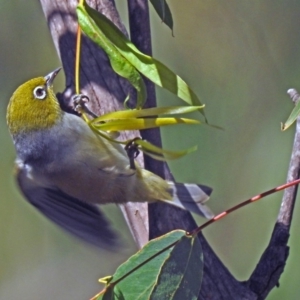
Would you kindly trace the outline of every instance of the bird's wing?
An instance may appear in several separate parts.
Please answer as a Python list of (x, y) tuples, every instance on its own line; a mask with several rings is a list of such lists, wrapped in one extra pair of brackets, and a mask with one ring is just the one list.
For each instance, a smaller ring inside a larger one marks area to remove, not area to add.
[(64, 164), (69, 163), (73, 165), (75, 160), (84, 162), (87, 166), (96, 167), (98, 169), (114, 176), (131, 176), (135, 174), (134, 168), (130, 168), (130, 160), (124, 148), (117, 142), (113, 142), (93, 132), (86, 122), (82, 119), (72, 114), (65, 113), (63, 116), (63, 125), (66, 130), (62, 130), (59, 126), (52, 132), (53, 143), (58, 145), (59, 152), (57, 154), (56, 160), (57, 162), (59, 157), (64, 160)]
[(111, 249), (117, 245), (117, 236), (110, 227), (109, 222), (98, 208), (97, 206), (81, 201), (57, 189), (43, 187), (36, 184), (30, 178), (24, 169), (18, 169), (17, 180), (21, 189), (27, 200), (49, 219), (57, 224), (70, 233), (98, 247)]

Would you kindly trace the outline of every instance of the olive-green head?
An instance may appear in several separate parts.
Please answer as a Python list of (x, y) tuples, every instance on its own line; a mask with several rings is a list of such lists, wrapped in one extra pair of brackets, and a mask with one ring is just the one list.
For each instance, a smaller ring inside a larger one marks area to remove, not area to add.
[(34, 78), (19, 86), (13, 94), (9, 102), (7, 110), (7, 123), (10, 131), (13, 136), (22, 133), (27, 133), (31, 131), (35, 131), (49, 128), (57, 123), (61, 118), (63, 113), (60, 108), (59, 104), (52, 87), (53, 81), (61, 68), (58, 68), (44, 77)]

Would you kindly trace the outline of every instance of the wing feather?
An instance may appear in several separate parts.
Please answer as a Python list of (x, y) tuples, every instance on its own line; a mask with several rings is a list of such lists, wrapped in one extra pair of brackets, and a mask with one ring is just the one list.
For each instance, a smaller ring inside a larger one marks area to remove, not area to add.
[(112, 248), (117, 246), (117, 236), (110, 227), (110, 224), (98, 207), (95, 205), (84, 202), (65, 193), (57, 189), (41, 187), (35, 184), (26, 174), (25, 170), (19, 170), (17, 177), (17, 180), (21, 189), (27, 200), (49, 219), (59, 225), (65, 230), (89, 243), (102, 248)]

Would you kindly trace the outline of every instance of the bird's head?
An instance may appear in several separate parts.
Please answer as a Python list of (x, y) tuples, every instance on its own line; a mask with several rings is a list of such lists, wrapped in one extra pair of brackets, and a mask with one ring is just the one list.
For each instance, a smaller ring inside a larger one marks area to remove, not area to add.
[(44, 77), (40, 77), (32, 79), (19, 86), (13, 94), (9, 102), (7, 110), (7, 123), (10, 131), (13, 136), (22, 133), (27, 133), (31, 131), (36, 131), (49, 128), (57, 123), (61, 118), (62, 112), (52, 86), (54, 80), (61, 68), (58, 68)]

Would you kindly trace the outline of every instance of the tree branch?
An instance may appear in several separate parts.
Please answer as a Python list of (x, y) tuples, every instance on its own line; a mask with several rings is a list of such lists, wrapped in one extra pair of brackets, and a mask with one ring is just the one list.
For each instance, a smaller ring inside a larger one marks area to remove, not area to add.
[[(110, 64), (106, 55), (100, 48), (87, 38), (83, 36), (82, 41), (82, 49), (80, 67), (80, 76), (81, 92), (89, 96), (91, 101), (88, 104), (93, 112), (99, 115), (112, 111), (123, 109), (123, 101), (131, 90), (128, 83), (117, 75), (111, 68)], [(65, 74), (66, 80), (66, 88), (64, 92), (58, 95), (61, 104), (65, 109), (70, 111), (71, 104), (70, 102), (71, 96), (75, 94), (74, 67), (75, 69), (75, 51), (77, 24), (75, 9), (78, 1), (74, 0), (63, 1), (57, 0), (41, 0), (42, 7), (58, 54), (61, 59)], [(148, 232), (148, 217), (147, 204), (143, 203), (130, 203), (120, 206), (138, 247), (142, 247), (147, 241), (147, 235), (144, 234)], [(89, 5), (103, 13), (117, 25), (122, 31), (125, 28), (121, 22), (115, 7), (113, 0), (95, 0), (91, 1), (87, 1)], [(122, 139), (131, 139), (139, 136), (139, 132), (126, 132), (122, 134)]]
[[(221, 296), (224, 299), (234, 299), (234, 295), (240, 297), (235, 299), (253, 299), (250, 292), (242, 286), (233, 278), (225, 267), (214, 253), (202, 235), (198, 235), (203, 248), (205, 260), (204, 261), (204, 275), (199, 299), (220, 299)], [(197, 227), (192, 215), (188, 212), (164, 203), (154, 203), (148, 205), (149, 209), (149, 238), (152, 239), (175, 229), (182, 229), (190, 231)], [(148, 0), (127, 0), (128, 5), (130, 25), (130, 33), (132, 42), (142, 51), (148, 54), (152, 54), (151, 43), (151, 38), (149, 16)], [(168, 168), (163, 168), (161, 163), (145, 156), (145, 167), (151, 171), (161, 176), (169, 179), (173, 178)], [(159, 130), (151, 130), (142, 133), (142, 137), (160, 146), (161, 142), (160, 134)], [(154, 85), (147, 80), (148, 98), (147, 105), (152, 106), (156, 106), (156, 100), (155, 96)], [(216, 292), (216, 281), (220, 289)]]
[[(259, 262), (247, 283), (247, 285), (260, 297), (257, 299), (265, 299), (268, 294), (274, 287), (279, 285), (279, 279), (284, 270), (285, 265), (289, 254), (289, 247), (287, 246), (294, 207), (297, 194), (298, 186), (294, 186), (285, 190), (283, 196), (279, 213), (271, 238), (270, 242), (263, 254)], [(297, 121), (293, 147), (287, 177), (287, 182), (290, 182), (299, 178), (300, 170), (300, 119), (298, 116)], [(293, 102), (297, 103), (300, 99), (300, 97), (295, 89), (288, 90), (288, 92)]]

